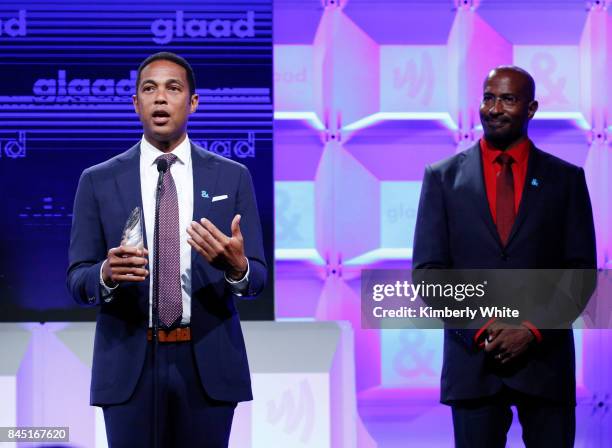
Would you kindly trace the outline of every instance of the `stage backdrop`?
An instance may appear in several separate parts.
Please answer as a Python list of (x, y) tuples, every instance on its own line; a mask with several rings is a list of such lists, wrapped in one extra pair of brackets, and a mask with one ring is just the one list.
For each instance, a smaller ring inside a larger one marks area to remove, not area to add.
[(177, 1), (173, 4), (140, 0), (111, 0), (90, 3), (79, 1), (22, 0), (1, 2), (0, 9), (0, 190), (2, 196), (0, 220), (0, 321), (80, 320), (94, 318), (96, 310), (79, 309), (69, 296), (65, 285), (68, 246), (74, 196), (81, 171), (128, 149), (141, 138), (141, 126), (131, 104), (139, 62), (149, 55), (162, 50), (176, 52), (191, 62), (196, 74), (201, 107), (190, 119), (189, 136), (203, 147), (248, 166), (254, 179), (270, 273), (267, 289), (258, 300), (239, 302), (241, 316), (247, 319), (274, 319), (273, 276), (272, 39), (271, 0), (213, 1)]

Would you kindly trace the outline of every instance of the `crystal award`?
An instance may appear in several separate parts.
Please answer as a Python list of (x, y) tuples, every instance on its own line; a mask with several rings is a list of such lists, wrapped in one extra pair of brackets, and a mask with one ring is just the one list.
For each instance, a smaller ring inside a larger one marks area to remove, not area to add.
[(142, 213), (140, 207), (135, 207), (131, 213), (125, 225), (122, 236), (121, 244), (122, 246), (135, 247), (139, 249), (144, 249), (143, 226), (143, 222)]

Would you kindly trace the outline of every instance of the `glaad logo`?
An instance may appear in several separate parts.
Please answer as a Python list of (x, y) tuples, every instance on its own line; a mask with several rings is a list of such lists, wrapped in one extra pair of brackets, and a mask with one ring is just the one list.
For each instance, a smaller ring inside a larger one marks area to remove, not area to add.
[(397, 90), (403, 90), (408, 97), (415, 100), (421, 95), (421, 105), (428, 105), (431, 101), (433, 95), (434, 79), (434, 70), (432, 58), (429, 53), (424, 52), (421, 56), (421, 61), (420, 65), (412, 59), (406, 61), (403, 72), (400, 67), (394, 68), (393, 86)]
[(0, 36), (18, 37), (27, 35), (26, 26), (26, 10), (19, 10), (18, 14), (18, 18), (4, 19), (0, 19)]
[(17, 138), (4, 138), (0, 137), (0, 158), (7, 157), (13, 159), (22, 158), (26, 157), (26, 131), (19, 131), (17, 134)]
[(386, 213), (389, 223), (395, 223), (401, 220), (405, 221), (408, 220), (415, 220), (416, 216), (416, 212), (415, 208), (408, 205), (402, 202), (403, 203), (395, 204), (398, 206), (391, 208), (387, 209)]
[(58, 74), (57, 79), (38, 79), (33, 86), (33, 91), (35, 95), (133, 95), (135, 88), (137, 73), (135, 70), (130, 71), (130, 79), (124, 79), (117, 81), (110, 79), (97, 79), (92, 81), (91, 79), (73, 79), (67, 82), (65, 70), (58, 70)]
[[(299, 386), (299, 391), (289, 389), (285, 390), (280, 398), (280, 404), (272, 400), (268, 401), (268, 410), (267, 421), (274, 425), (278, 425), (284, 419), (284, 426), (283, 431), (287, 434), (293, 434), (302, 426), (300, 437), (301, 442), (306, 443), (311, 439), (313, 431), (315, 413), (313, 393), (308, 380), (302, 380)], [(297, 396), (299, 392), (299, 400)]]
[(277, 83), (282, 82), (290, 84), (291, 83), (305, 83), (307, 79), (307, 75), (305, 66), (301, 70), (295, 71), (283, 71), (285, 72), (275, 71), (274, 74), (274, 81)]
[(210, 151), (227, 158), (232, 158), (232, 155), (240, 159), (249, 158), (255, 158), (255, 132), (248, 132), (246, 140), (195, 140), (196, 143), (206, 150)]
[(210, 21), (197, 19), (185, 20), (183, 10), (176, 11), (175, 19), (158, 19), (152, 22), (151, 27), (151, 31), (154, 36), (153, 41), (158, 44), (165, 44), (169, 43), (176, 37), (188, 37), (192, 38), (201, 37), (206, 37), (221, 38), (234, 36), (240, 38), (255, 37), (255, 30), (254, 11), (250, 11), (246, 12), (246, 19), (229, 20), (215, 19)]

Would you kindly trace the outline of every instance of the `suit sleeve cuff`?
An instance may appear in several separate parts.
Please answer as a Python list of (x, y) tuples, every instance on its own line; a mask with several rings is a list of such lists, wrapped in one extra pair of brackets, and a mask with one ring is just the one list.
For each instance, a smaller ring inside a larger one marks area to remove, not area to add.
[(245, 274), (242, 279), (238, 280), (233, 280), (227, 276), (227, 273), (224, 273), (225, 280), (229, 285), (234, 295), (239, 297), (243, 295), (247, 292), (249, 284), (249, 277), (250, 271), (249, 260), (245, 256), (247, 264), (247, 269)]
[(484, 340), (481, 340), (487, 329), (487, 328), (497, 320), (497, 318), (492, 318), (484, 324), (476, 333), (474, 336), (474, 343), (476, 343), (477, 344), (479, 348), (484, 348)]
[(524, 326), (530, 330), (538, 343), (541, 343), (543, 339), (542, 335), (538, 328), (529, 321), (523, 321), (522, 324)]

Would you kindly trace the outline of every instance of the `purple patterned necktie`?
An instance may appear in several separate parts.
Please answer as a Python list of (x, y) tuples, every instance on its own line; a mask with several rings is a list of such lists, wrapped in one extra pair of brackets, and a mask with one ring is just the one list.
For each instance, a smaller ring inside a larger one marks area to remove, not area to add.
[(159, 290), (159, 315), (162, 327), (170, 328), (182, 317), (182, 294), (180, 272), (180, 241), (178, 200), (176, 187), (170, 169), (172, 165), (178, 158), (173, 154), (165, 154), (158, 157), (157, 160), (163, 159), (167, 161), (168, 167), (164, 174), (161, 188), (159, 194), (159, 268), (158, 272), (159, 276), (158, 286)]

